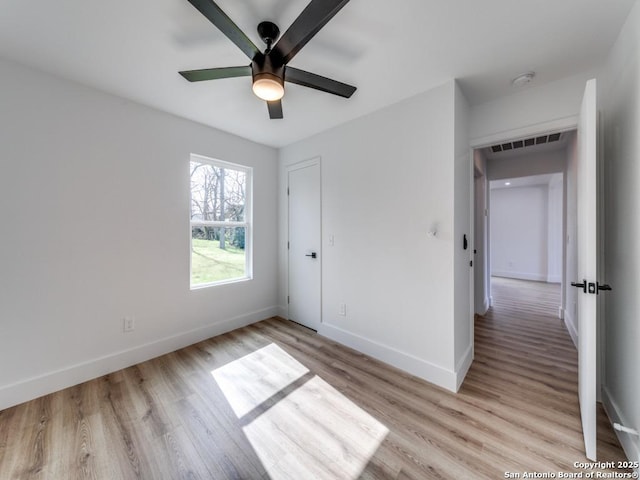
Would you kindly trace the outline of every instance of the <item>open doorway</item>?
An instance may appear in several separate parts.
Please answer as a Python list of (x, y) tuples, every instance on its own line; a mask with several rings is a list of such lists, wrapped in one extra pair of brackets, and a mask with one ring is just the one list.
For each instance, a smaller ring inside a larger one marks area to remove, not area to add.
[(571, 197), (575, 192), (571, 158), (575, 155), (575, 131), (565, 131), (507, 141), (474, 150), (474, 230), (475, 252), (474, 305), (476, 314), (483, 316), (496, 301), (494, 294), (512, 296), (508, 301), (528, 298), (526, 293), (537, 289), (540, 300), (536, 309), (545, 308), (545, 314), (562, 320), (565, 316), (567, 296), (566, 292), (567, 267), (571, 268), (571, 257), (574, 253), (566, 235), (573, 232), (572, 226), (575, 221), (574, 201)]

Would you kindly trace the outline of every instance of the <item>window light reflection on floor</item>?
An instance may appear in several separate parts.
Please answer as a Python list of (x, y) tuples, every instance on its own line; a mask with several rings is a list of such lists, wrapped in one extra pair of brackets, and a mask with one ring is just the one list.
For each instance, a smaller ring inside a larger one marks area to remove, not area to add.
[(272, 343), (213, 371), (212, 374), (240, 422), (246, 436), (272, 480), (288, 478), (306, 478), (354, 480), (358, 478), (388, 433), (388, 429), (321, 378), (315, 375), (276, 344)]
[(213, 371), (212, 374), (237, 417), (241, 418), (276, 394), (304, 376), (310, 371), (275, 344), (271, 343), (237, 360), (231, 362)]

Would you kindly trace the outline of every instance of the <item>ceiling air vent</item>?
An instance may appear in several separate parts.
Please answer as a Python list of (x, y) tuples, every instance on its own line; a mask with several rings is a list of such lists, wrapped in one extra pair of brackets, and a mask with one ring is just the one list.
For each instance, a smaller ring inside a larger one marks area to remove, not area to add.
[(555, 133), (548, 136), (548, 141), (550, 142), (554, 142), (559, 140), (560, 139), (561, 133)]
[(561, 137), (562, 133), (553, 133), (553, 134), (541, 136), (518, 140), (510, 142), (494, 145), (490, 147), (492, 152), (496, 153), (537, 145), (553, 142), (559, 141)]

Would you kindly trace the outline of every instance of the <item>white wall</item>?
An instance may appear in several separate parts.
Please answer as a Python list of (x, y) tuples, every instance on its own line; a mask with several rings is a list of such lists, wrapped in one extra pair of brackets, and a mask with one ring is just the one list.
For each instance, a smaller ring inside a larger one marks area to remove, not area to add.
[[(273, 254), (277, 247), (277, 151), (62, 79), (2, 61), (0, 65), (0, 274), (0, 408), (62, 388), (275, 314), (277, 262)], [(219, 287), (189, 291), (189, 154), (193, 152), (254, 167), (254, 280)], [(136, 316), (136, 332), (122, 333), (122, 319), (126, 315)]]
[(566, 165), (566, 152), (562, 148), (561, 150), (543, 153), (539, 153), (512, 155), (505, 155), (498, 158), (492, 158), (487, 161), (487, 175), (489, 180), (505, 179), (548, 174), (564, 172)]
[[(604, 353), (605, 370), (603, 398), (611, 419), (636, 430), (640, 430), (640, 332), (640, 242), (640, 39), (640, 2), (636, 2), (610, 55), (605, 69), (606, 75), (602, 84), (602, 106), (604, 131), (605, 199), (605, 271), (600, 281), (606, 280), (614, 290), (603, 297), (605, 302), (604, 334), (605, 338)], [(620, 433), (621, 441), (630, 460), (640, 461), (640, 438)]]
[(563, 261), (563, 175), (557, 172), (544, 184), (524, 186), (514, 186), (507, 188), (492, 188), (490, 193), (491, 225), (491, 273), (496, 276), (557, 283), (562, 282)]
[(544, 184), (524, 187), (502, 188), (493, 188), (490, 193), (491, 265), (491, 273), (495, 276), (541, 281), (547, 281), (548, 233), (548, 186)]
[(547, 276), (546, 281), (552, 283), (562, 283), (563, 267), (563, 212), (564, 208), (563, 201), (563, 174), (554, 174), (550, 180), (548, 186), (548, 201), (547, 220), (548, 224), (547, 233)]
[(471, 122), (470, 133), (472, 146), (486, 146), (504, 140), (529, 136), (534, 134), (575, 128), (585, 84), (587, 80), (596, 76), (597, 71), (589, 71), (540, 86), (533, 86), (504, 97), (474, 107), (471, 112)]
[[(287, 165), (317, 156), (322, 158), (322, 230), (323, 234), (322, 285), (322, 323), (320, 333), (452, 390), (457, 387), (454, 308), (454, 253), (461, 245), (461, 239), (455, 238), (454, 211), (456, 174), (455, 165), (456, 153), (462, 154), (455, 144), (455, 107), (465, 108), (453, 81), (442, 86), (282, 149), (280, 153), (280, 309), (286, 316), (286, 261), (287, 216), (285, 190)], [(338, 316), (338, 306), (343, 301), (347, 306), (347, 316)], [(438, 232), (435, 238), (427, 235), (434, 225)], [(331, 247), (327, 240), (331, 234), (336, 243)]]

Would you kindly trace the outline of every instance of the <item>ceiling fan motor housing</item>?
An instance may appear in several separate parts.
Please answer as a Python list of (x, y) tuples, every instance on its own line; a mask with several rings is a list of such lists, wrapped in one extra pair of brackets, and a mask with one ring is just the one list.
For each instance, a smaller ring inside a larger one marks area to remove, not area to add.
[(266, 78), (276, 81), (282, 85), (284, 85), (284, 65), (274, 65), (270, 55), (259, 55), (251, 62), (253, 82)]
[(277, 25), (272, 22), (264, 21), (258, 24), (257, 29), (259, 36), (265, 43), (268, 46), (264, 53), (256, 56), (252, 61), (252, 74), (254, 82), (265, 78), (277, 81), (280, 85), (284, 86), (284, 64), (271, 55), (271, 47), (279, 37), (280, 31)]

